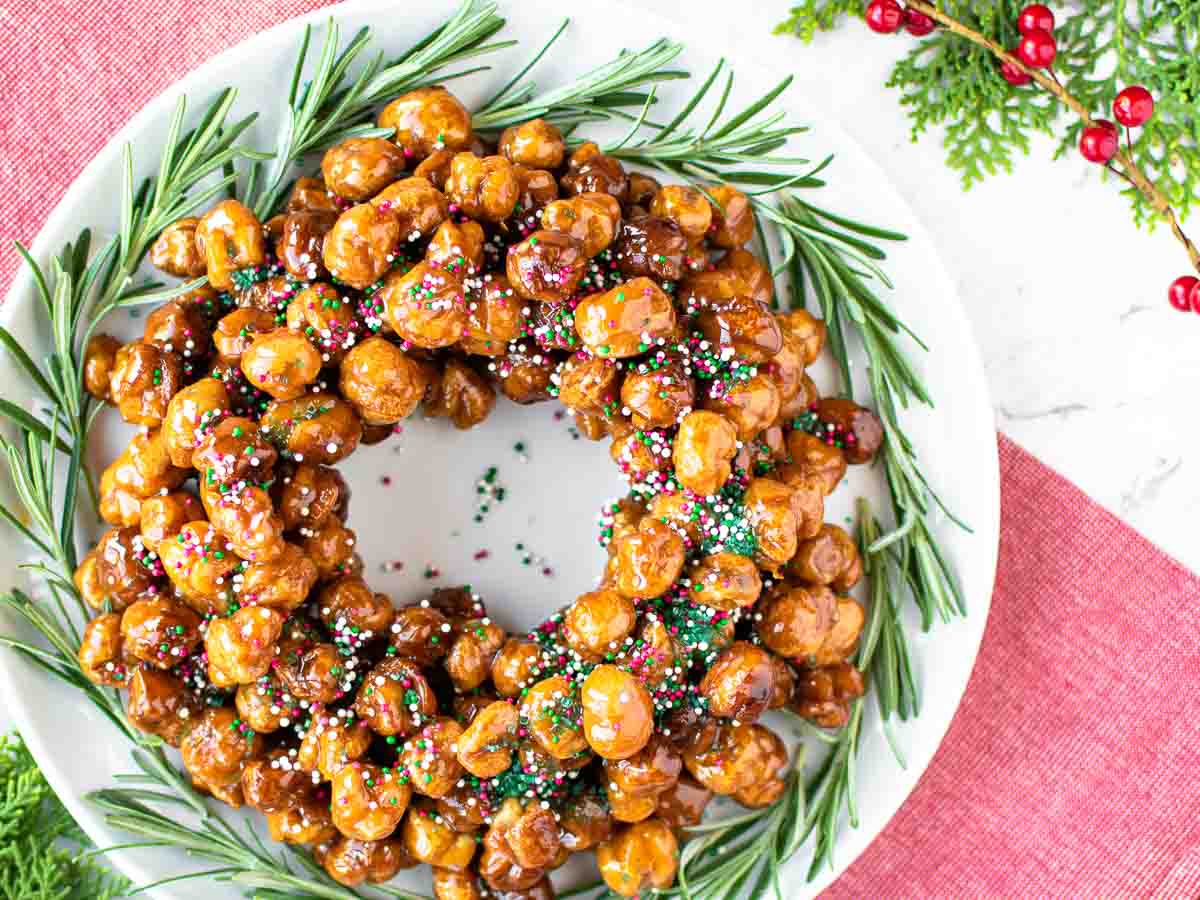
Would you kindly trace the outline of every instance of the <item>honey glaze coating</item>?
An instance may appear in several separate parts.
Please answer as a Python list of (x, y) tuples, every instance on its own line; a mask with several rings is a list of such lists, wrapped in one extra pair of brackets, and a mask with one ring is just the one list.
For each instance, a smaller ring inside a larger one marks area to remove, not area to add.
[[(178, 748), (195, 786), (227, 803), (261, 811), (273, 839), (303, 847), (338, 885), (382, 884), (403, 868), (428, 863), (437, 898), (553, 898), (550, 873), (589, 848), (608, 888), (626, 897), (674, 885), (680, 842), (717, 793), (751, 809), (772, 805), (786, 787), (789, 753), (765, 713), (784, 709), (825, 730), (844, 727), (868, 684), (853, 662), (868, 612), (852, 595), (864, 566), (852, 534), (824, 520), (825, 498), (880, 450), (885, 431), (872, 410), (820, 392), (809, 371), (825, 346), (825, 324), (805, 310), (781, 310), (768, 263), (754, 254), (755, 206), (736, 186), (663, 184), (541, 118), (475, 135), (468, 109), (443, 86), (426, 86), (388, 100), (376, 120), (389, 136), (346, 138), (325, 150), (318, 177), (298, 177), (283, 208), (266, 223), (232, 199), (168, 225), (151, 245), (151, 263), (172, 278), (208, 277), (209, 284), (149, 311), (139, 338), (126, 344), (97, 333), (83, 350), (83, 388), (139, 430), (99, 479), (100, 514), (110, 526), (72, 575), (92, 618), (83, 631), (77, 662), (88, 681), (128, 691), (126, 714), (135, 728)], [(528, 632), (513, 634), (468, 586), (390, 596), (377, 590), (359, 555), (342, 461), (426, 418), (450, 436), (481, 424), (507, 399), (522, 405), (555, 400), (578, 436), (602, 441), (626, 486), (601, 512), (599, 539), (608, 556), (596, 582)]]

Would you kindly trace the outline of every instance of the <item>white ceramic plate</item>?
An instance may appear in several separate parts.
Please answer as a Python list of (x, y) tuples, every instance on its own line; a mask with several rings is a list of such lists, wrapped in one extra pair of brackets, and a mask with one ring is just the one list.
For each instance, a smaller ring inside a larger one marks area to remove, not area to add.
[[(498, 619), (509, 628), (529, 626), (589, 587), (602, 565), (593, 524), (601, 502), (621, 491), (604, 446), (571, 438), (568, 419), (555, 419), (553, 404), (523, 409), (503, 401), (485, 426), (465, 436), (440, 423), (413, 420), (399, 438), (357, 454), (344, 470), (354, 490), (353, 517), (372, 584), (402, 602), (418, 597), (433, 584), (469, 581), (488, 598)], [(975, 528), (969, 535), (945, 524), (937, 529), (965, 588), (970, 617), (919, 635), (911, 642), (925, 705), (919, 721), (897, 729), (908, 769), (897, 768), (873, 713), (867, 712), (858, 785), (859, 828), (841, 827), (836, 852), (837, 869), (806, 885), (804, 857), (793, 862), (785, 882), (791, 898), (811, 897), (854, 860), (894, 814), (932, 758), (962, 697), (984, 631), (994, 576), (998, 534), (998, 468), (990, 405), (975, 343), (930, 239), (880, 171), (811, 99), (787, 93), (782, 105), (814, 131), (795, 140), (795, 150), (817, 160), (836, 152), (821, 204), (910, 234), (908, 243), (892, 247), (886, 266), (896, 286), (889, 299), (932, 349), (916, 361), (937, 400), (937, 409), (909, 414), (905, 420), (934, 486)], [(103, 234), (116, 229), (121, 145), (133, 143), (139, 177), (154, 168), (172, 106), (182, 93), (195, 112), (225, 84), (240, 89), (236, 115), (258, 109), (261, 119), (247, 137), (257, 147), (271, 147), (287, 78), (305, 20), (321, 26), (331, 14), (347, 36), (363, 24), (372, 25), (378, 47), (397, 53), (445, 17), (453, 3), (440, 0), (422, 4), (352, 3), (286, 23), (219, 55), (152, 102), (109, 143), (64, 196), (34, 244), (34, 256), (44, 260), (87, 224)], [(109, 829), (82, 796), (130, 770), (129, 747), (83, 699), (5, 651), (0, 651), (0, 686), (7, 706), (54, 788), (99, 846), (119, 843), (126, 837)], [(679, 64), (703, 75), (722, 53), (730, 57), (738, 76), (734, 100), (758, 97), (785, 73), (762, 70), (730, 48), (730, 35), (699, 23), (677, 25), (611, 1), (578, 6), (571, 28), (535, 74), (544, 86), (611, 58), (617, 48), (664, 34), (687, 44)], [(454, 88), (469, 105), (480, 100), (546, 38), (562, 16), (562, 4), (541, 0), (501, 3), (506, 36), (520, 39), (522, 48), (489, 60), (497, 69)], [(21, 274), (4, 305), (0, 320), (34, 352), (49, 345), (27, 272)], [(178, 852), (139, 851), (114, 854), (115, 861), (138, 883), (148, 883), (198, 866)], [(856, 469), (828, 509), (827, 519), (842, 523), (858, 493), (880, 499), (881, 477), (872, 470)], [(475, 483), (488, 466), (495, 466), (509, 496), (480, 523), (474, 523)], [(237, 892), (212, 882), (194, 882), (154, 890), (157, 898), (234, 897)], [(102, 465), (114, 455), (127, 431), (111, 413), (103, 420), (93, 465)], [(34, 406), (19, 375), (5, 359), (0, 365), (0, 391), (12, 400)], [(14, 567), (26, 557), (24, 547), (0, 540), (0, 565), (13, 582), (24, 578)], [(406, 873), (413, 889), (429, 891), (427, 868)], [(137, 322), (114, 322), (114, 330), (133, 333)], [(538, 559), (523, 565), (519, 542)], [(427, 565), (444, 573), (439, 580), (424, 577)], [(17, 623), (0, 618), (0, 629), (12, 633)], [(665, 91), (664, 103), (678, 102), (679, 92)], [(513, 449), (523, 441), (528, 462)]]

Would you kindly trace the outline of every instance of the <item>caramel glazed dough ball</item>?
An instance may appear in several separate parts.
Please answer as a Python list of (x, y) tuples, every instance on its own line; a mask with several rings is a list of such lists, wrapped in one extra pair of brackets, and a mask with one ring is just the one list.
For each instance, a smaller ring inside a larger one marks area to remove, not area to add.
[[(854, 539), (824, 519), (824, 503), (851, 465), (870, 463), (885, 435), (871, 410), (819, 392), (806, 372), (824, 347), (825, 325), (805, 311), (778, 312), (769, 268), (745, 247), (757, 230), (751, 200), (731, 185), (661, 185), (587, 143), (571, 149), (557, 127), (541, 118), (507, 127), (493, 147), (472, 132), (470, 113), (445, 87), (427, 86), (391, 99), (377, 119), (391, 137), (349, 138), (326, 151), (318, 177), (299, 178), (279, 215), (265, 223), (235, 199), (169, 225), (152, 245), (151, 262), (172, 278), (208, 277), (209, 285), (152, 311), (140, 341), (95, 335), (84, 350), (84, 387), (139, 430), (100, 478), (100, 510), (109, 527), (73, 575), (81, 597), (95, 613), (77, 651), (81, 673), (96, 684), (127, 690), (130, 723), (178, 748), (198, 790), (261, 811), (275, 840), (305, 846), (338, 884), (380, 883), (418, 862), (431, 864), (438, 898), (553, 897), (548, 875), (574, 853), (592, 849), (605, 884), (624, 897), (673, 885), (682, 827), (696, 824), (715, 793), (753, 809), (774, 803), (784, 787), (789, 754), (761, 717), (783, 707), (824, 729), (842, 728), (867, 685), (853, 662), (866, 612), (850, 594), (864, 571)], [(603, 510), (600, 539), (609, 557), (596, 585), (526, 635), (508, 635), (468, 587), (394, 599), (369, 586), (349, 518), (350, 488), (336, 466), (419, 412), (467, 429), (487, 418), (500, 394), (523, 405), (558, 398), (583, 436), (605, 441), (630, 492)]]

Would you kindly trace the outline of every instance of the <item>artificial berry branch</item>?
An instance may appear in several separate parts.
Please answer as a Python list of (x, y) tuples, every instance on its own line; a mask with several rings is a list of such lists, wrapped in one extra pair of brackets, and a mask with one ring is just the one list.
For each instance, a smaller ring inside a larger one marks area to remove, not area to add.
[[(927, 0), (908, 0), (903, 7), (897, 0), (871, 0), (864, 13), (868, 26), (878, 33), (895, 33), (904, 28), (917, 37), (931, 33), (928, 22), (989, 51), (997, 59), (1002, 77), (1015, 87), (1035, 82), (1075, 114), (1083, 124), (1079, 148), (1085, 159), (1105, 166), (1128, 183), (1167, 224), (1188, 255), (1193, 268), (1200, 274), (1200, 250), (1181, 228), (1180, 219), (1168, 198), (1136, 162), (1129, 143), (1122, 149), (1118, 127), (1110, 121), (1094, 117), (1090, 109), (1067, 90), (1052, 69), (1057, 49), (1053, 35), (1054, 19), (1050, 9), (1038, 3), (1023, 8), (1016, 24), (1022, 39), (1012, 51)], [(1127, 129), (1144, 124), (1153, 113), (1153, 99), (1145, 88), (1134, 85), (1122, 91), (1113, 102), (1114, 115)], [(1200, 281), (1188, 275), (1174, 281), (1169, 297), (1176, 308), (1200, 311)]]

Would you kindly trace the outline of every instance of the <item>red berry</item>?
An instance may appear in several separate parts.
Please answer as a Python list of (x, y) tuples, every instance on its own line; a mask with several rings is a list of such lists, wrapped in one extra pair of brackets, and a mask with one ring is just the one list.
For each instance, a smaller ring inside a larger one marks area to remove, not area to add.
[(936, 27), (935, 21), (927, 15), (919, 11), (910, 8), (906, 8), (905, 13), (905, 26), (908, 32), (914, 36), (919, 37), (926, 36), (934, 31)]
[(1049, 32), (1043, 29), (1035, 29), (1024, 34), (1017, 47), (1017, 55), (1024, 64), (1032, 68), (1049, 68), (1054, 61), (1057, 51), (1055, 39)]
[(889, 34), (897, 32), (903, 26), (905, 17), (904, 10), (896, 0), (871, 0), (866, 9), (865, 14), (866, 23), (874, 32), (882, 34)]
[(1200, 280), (1193, 276), (1185, 275), (1174, 280), (1171, 284), (1168, 291), (1168, 298), (1171, 306), (1180, 311), (1187, 311), (1192, 308), (1192, 298), (1200, 299), (1200, 294), (1197, 290)]
[(1147, 89), (1139, 85), (1135, 85), (1126, 88), (1117, 95), (1113, 103), (1113, 110), (1115, 118), (1123, 125), (1130, 128), (1140, 126), (1150, 119), (1153, 114), (1155, 105), (1153, 97)]
[(1189, 292), (1189, 299), (1191, 308), (1193, 312), (1200, 313), (1200, 281), (1199, 279)]
[(1081, 135), (1079, 147), (1081, 154), (1090, 162), (1104, 164), (1110, 161), (1116, 154), (1119, 148), (1119, 132), (1114, 124), (1106, 120), (1096, 119), (1092, 125), (1084, 129)]
[(1032, 81), (1032, 77), (1011, 63), (1006, 61), (1001, 63), (999, 68), (1001, 76), (1010, 84), (1018, 87), (1028, 84)]
[(1019, 15), (1017, 22), (1018, 28), (1021, 34), (1027, 34), (1032, 31), (1041, 29), (1049, 33), (1053, 31), (1055, 23), (1053, 13), (1047, 6), (1040, 4), (1030, 4), (1023, 8)]

